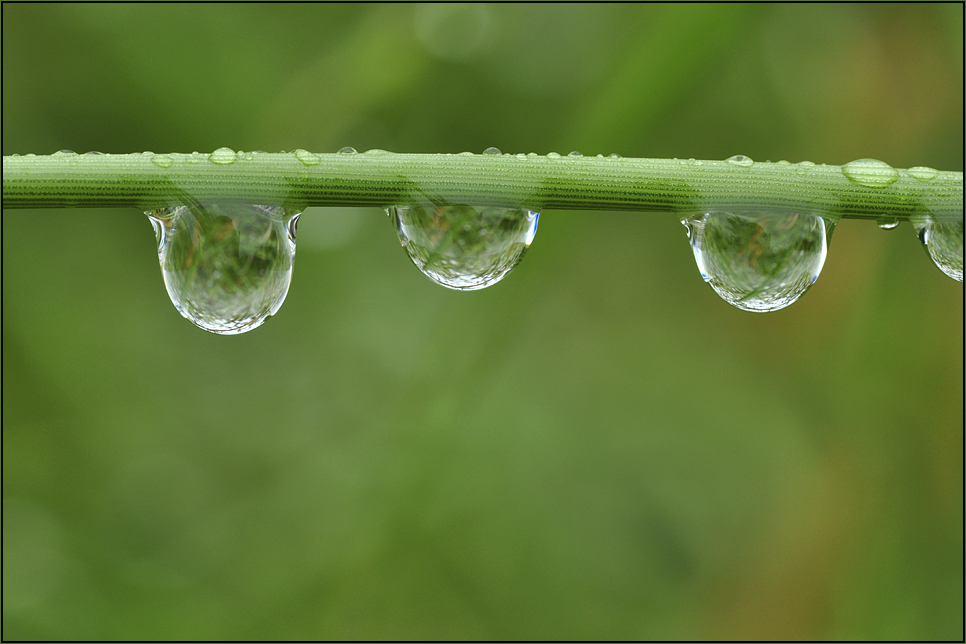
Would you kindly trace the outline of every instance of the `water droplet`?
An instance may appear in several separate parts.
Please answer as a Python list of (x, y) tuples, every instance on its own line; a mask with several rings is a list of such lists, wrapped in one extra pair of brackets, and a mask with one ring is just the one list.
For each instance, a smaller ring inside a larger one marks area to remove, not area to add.
[(731, 157), (726, 160), (729, 164), (741, 167), (751, 167), (754, 163), (752, 159), (746, 156), (742, 155), (736, 155)]
[(299, 214), (280, 207), (229, 203), (221, 204), (170, 207), (148, 212), (157, 237), (159, 258), (166, 289), (177, 310), (188, 320), (205, 330), (220, 334), (238, 334), (254, 329), (279, 310), (289, 289), (295, 251), (295, 232)]
[(803, 176), (807, 174), (809, 170), (815, 166), (814, 162), (806, 161), (802, 161), (795, 165), (795, 171), (799, 176)]
[(621, 156), (621, 155), (614, 153), (613, 153), (609, 155), (608, 158), (617, 159), (623, 158)]
[(51, 156), (73, 156), (77, 154), (76, 152), (69, 150), (61, 150), (56, 152)]
[(746, 311), (765, 312), (779, 310), (795, 302), (816, 280), (824, 264), (831, 225), (818, 215), (770, 213), (745, 214), (714, 212), (684, 220), (697, 264), (703, 279), (729, 304)]
[(293, 153), (302, 164), (306, 166), (313, 166), (321, 163), (321, 157), (302, 149), (296, 149)]
[(918, 235), (925, 248), (935, 265), (948, 276), (962, 283), (964, 256), (963, 246), (964, 238), (964, 222), (962, 218), (957, 221), (951, 221), (931, 222), (917, 229)]
[(569, 153), (568, 156), (573, 157), (580, 157), (584, 156), (579, 152), (577, 151), (573, 151)]
[(526, 159), (527, 157), (526, 155), (522, 153), (518, 153), (516, 156), (516, 158), (521, 159)]
[(498, 148), (494, 147), (489, 147), (483, 151), (483, 154), (488, 155), (499, 155), (502, 153), (501, 152)]
[(899, 218), (894, 216), (888, 215), (882, 215), (877, 218), (877, 224), (880, 228), (885, 230), (889, 230), (893, 229), (897, 227), (899, 223)]
[(938, 176), (939, 172), (931, 167), (916, 166), (918, 167), (909, 168), (907, 171), (909, 175), (921, 182), (927, 182), (932, 180)]
[(495, 208), (460, 205), (429, 206), (407, 205), (391, 207), (389, 211), (402, 245), (417, 268), (436, 283), (455, 290), (476, 290), (491, 286), (505, 277), (520, 261), (529, 247), (537, 229), (539, 213), (525, 208)]
[(785, 160), (781, 160), (777, 162), (776, 165), (782, 165), (784, 166), (791, 165), (789, 161)]
[(105, 153), (98, 151), (89, 151), (83, 154), (87, 155), (105, 155)]
[(151, 161), (153, 163), (157, 166), (161, 168), (168, 168), (172, 166), (174, 162), (171, 156), (159, 154), (152, 156)]
[(554, 152), (549, 152), (547, 155), (548, 158), (553, 159), (557, 159), (561, 158), (561, 154)]
[(348, 146), (341, 148), (339, 151), (340, 154), (356, 154), (357, 152), (354, 148)]
[(884, 188), (896, 182), (899, 177), (898, 172), (887, 163), (873, 159), (860, 159), (851, 162), (842, 167), (843, 174), (851, 182), (870, 188)]
[(531, 152), (527, 154), (527, 157), (531, 158), (535, 158), (539, 156), (538, 154), (534, 152)]
[(221, 165), (228, 165), (234, 163), (237, 159), (237, 155), (233, 149), (223, 147), (216, 150), (209, 156), (209, 160), (213, 163)]
[(474, 156), (473, 152), (465, 151), (463, 152), (458, 153), (458, 156)]

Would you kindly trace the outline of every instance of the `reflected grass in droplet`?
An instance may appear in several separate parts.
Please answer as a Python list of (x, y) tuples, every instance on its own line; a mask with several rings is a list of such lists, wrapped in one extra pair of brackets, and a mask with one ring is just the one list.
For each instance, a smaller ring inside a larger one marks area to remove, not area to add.
[(684, 220), (698, 267), (702, 276), (722, 299), (740, 309), (755, 312), (768, 312), (782, 309), (795, 302), (816, 280), (824, 264), (831, 225), (818, 215), (805, 213), (750, 213), (712, 212)]
[(148, 212), (157, 236), (159, 257), (166, 289), (177, 310), (187, 319), (201, 328), (217, 334), (239, 334), (258, 327), (270, 316), (276, 313), (286, 297), (290, 283), (295, 251), (295, 232), (298, 215), (280, 207), (227, 203), (174, 207)]
[(918, 228), (918, 234), (921, 242), (935, 265), (948, 276), (962, 283), (963, 277), (964, 252), (963, 248), (964, 234), (964, 220), (953, 221), (930, 222)]
[(504, 278), (522, 259), (533, 239), (537, 228), (539, 213), (523, 208), (495, 208), (454, 205), (434, 206), (406, 205), (391, 207), (389, 211), (402, 245), (417, 268), (437, 284), (456, 290), (478, 290), (492, 285)]

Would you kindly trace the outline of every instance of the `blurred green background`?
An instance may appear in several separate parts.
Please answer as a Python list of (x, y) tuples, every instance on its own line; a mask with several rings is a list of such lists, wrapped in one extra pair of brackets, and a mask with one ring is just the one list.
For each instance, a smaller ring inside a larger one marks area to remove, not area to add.
[[(3, 212), (3, 635), (4, 639), (467, 638), (961, 639), (963, 635), (963, 288), (933, 266), (908, 223), (884, 232), (870, 222), (844, 221), (837, 228), (822, 277), (799, 303), (773, 314), (750, 314), (725, 305), (699, 277), (682, 225), (669, 213), (545, 212), (532, 249), (515, 272), (490, 290), (461, 294), (434, 285), (410, 264), (383, 212), (373, 209), (309, 209), (301, 219), (292, 288), (279, 314), (249, 335), (225, 337), (205, 333), (179, 316), (164, 291), (150, 222), (136, 210), (60, 210)], [(291, 5), (3, 4), (3, 154), (238, 149), (335, 151), (345, 145), (405, 152), (584, 152), (649, 157), (788, 159), (840, 164), (858, 158), (963, 170), (963, 5)]]

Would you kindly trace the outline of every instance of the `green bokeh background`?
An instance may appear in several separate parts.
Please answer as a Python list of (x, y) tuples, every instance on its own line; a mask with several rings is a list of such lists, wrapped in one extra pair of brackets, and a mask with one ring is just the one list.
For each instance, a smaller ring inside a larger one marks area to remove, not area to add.
[[(513, 274), (489, 290), (450, 292), (426, 280), (409, 262), (383, 212), (373, 209), (311, 209), (302, 216), (292, 288), (279, 314), (250, 334), (228, 338), (205, 333), (177, 315), (163, 288), (151, 225), (134, 209), (3, 211), (3, 635), (4, 639), (385, 638), (632, 638), (959, 639), (963, 638), (963, 288), (932, 265), (908, 223), (884, 232), (870, 222), (844, 221), (837, 228), (822, 276), (799, 303), (773, 314), (751, 314), (725, 305), (699, 277), (681, 223), (662, 213), (545, 211), (531, 251)], [(334, 151), (346, 145), (406, 152), (547, 152), (721, 159), (732, 155), (838, 164), (861, 158), (963, 170), (963, 5), (484, 5), (3, 5), (3, 153), (179, 151), (237, 149)]]

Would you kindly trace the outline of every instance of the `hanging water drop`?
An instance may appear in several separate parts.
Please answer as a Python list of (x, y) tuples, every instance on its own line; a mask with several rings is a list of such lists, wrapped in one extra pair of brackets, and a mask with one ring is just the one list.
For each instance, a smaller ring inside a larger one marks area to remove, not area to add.
[(899, 223), (899, 218), (895, 216), (887, 215), (882, 215), (877, 218), (876, 222), (880, 229), (889, 230), (896, 228)]
[(736, 155), (731, 157), (726, 160), (729, 164), (741, 167), (751, 167), (754, 163), (752, 159), (746, 156), (742, 155)]
[(226, 203), (173, 207), (147, 212), (156, 232), (159, 258), (166, 289), (177, 310), (187, 319), (204, 330), (219, 334), (238, 334), (254, 329), (279, 310), (289, 289), (295, 251), (295, 233), (299, 214), (281, 207)]
[(310, 166), (319, 165), (321, 162), (321, 157), (302, 149), (298, 149), (292, 152), (300, 162), (305, 166)]
[(172, 166), (174, 162), (172, 158), (167, 155), (159, 154), (151, 157), (151, 162), (155, 165), (161, 168), (168, 168)]
[(494, 208), (459, 205), (426, 206), (416, 205), (393, 206), (389, 211), (402, 245), (417, 268), (437, 284), (456, 290), (478, 290), (492, 285), (504, 278), (520, 261), (529, 247), (537, 229), (539, 213), (525, 208)]
[(964, 222), (962, 218), (957, 221), (951, 221), (931, 222), (918, 228), (918, 235), (925, 249), (936, 266), (948, 276), (962, 283), (963, 277), (964, 252), (963, 248), (964, 236)]
[(340, 154), (356, 154), (357, 152), (354, 148), (348, 146), (341, 148), (339, 151)]
[(229, 165), (233, 163), (237, 160), (237, 155), (235, 151), (229, 148), (224, 147), (216, 150), (209, 156), (209, 160), (213, 163), (221, 165)]
[(499, 155), (502, 153), (501, 152), (498, 148), (494, 147), (487, 147), (483, 152), (484, 155)]
[(842, 167), (842, 172), (848, 180), (856, 184), (871, 188), (885, 188), (896, 182), (899, 178), (898, 171), (885, 162), (873, 159), (860, 159), (851, 162)]
[(815, 282), (824, 264), (827, 252), (827, 240), (833, 226), (816, 214), (748, 213), (712, 212), (684, 220), (697, 264), (702, 277), (725, 301), (742, 310), (757, 312), (775, 311), (791, 305)]
[(927, 182), (933, 180), (938, 176), (939, 172), (931, 167), (916, 166), (908, 169), (907, 171), (910, 176), (921, 182)]

